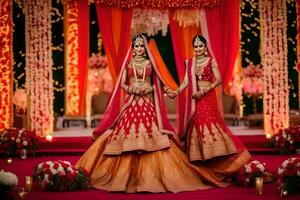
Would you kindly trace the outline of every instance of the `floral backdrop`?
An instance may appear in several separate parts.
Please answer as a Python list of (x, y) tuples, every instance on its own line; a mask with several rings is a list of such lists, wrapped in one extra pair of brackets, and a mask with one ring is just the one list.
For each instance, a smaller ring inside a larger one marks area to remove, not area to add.
[[(261, 63), (260, 53), (259, 49), (261, 41), (260, 40), (259, 19), (258, 1), (246, 0), (242, 0), (240, 5), (241, 7), (240, 13), (241, 19), (241, 54), (242, 66), (245, 67), (252, 63), (256, 66)], [(296, 55), (297, 48), (297, 43), (295, 43), (297, 26), (296, 25), (296, 0), (286, 1), (286, 6), (289, 11), (287, 14), (287, 35), (288, 81), (288, 92), (290, 109), (299, 109), (298, 78), (298, 73), (295, 73), (297, 60)], [(57, 28), (58, 26), (62, 26), (63, 18), (62, 1), (53, 1), (52, 4), (51, 16), (52, 32), (56, 33), (51, 39), (52, 47), (51, 45), (52, 50), (56, 50), (61, 52), (59, 57), (52, 54), (53, 62), (57, 64), (51, 69), (61, 76), (54, 77), (54, 92), (62, 97), (65, 90), (65, 84), (63, 80), (64, 71), (63, 52), (64, 54), (63, 41), (64, 35), (61, 28)], [(13, 50), (14, 52), (14, 88), (17, 89), (24, 85), (25, 79), (25, 63), (21, 60), (25, 60), (25, 37), (23, 37), (25, 30), (24, 23), (21, 22), (25, 18), (24, 14), (19, 12), (16, 1), (13, 1), (13, 12), (18, 11), (19, 13), (13, 16), (13, 20), (16, 25), (13, 32), (14, 40)], [(165, 37), (160, 35), (160, 31), (154, 37), (162, 53), (164, 59), (172, 72), (174, 71), (173, 51), (169, 42), (170, 36), (168, 31)], [(55, 112), (58, 112), (64, 109), (64, 99), (55, 95), (54, 104)], [(243, 105), (247, 113), (252, 113), (252, 102), (248, 103), (248, 96), (244, 96), (243, 103), (246, 105)], [(90, 24), (95, 24), (94, 28), (97, 27), (97, 19), (91, 17)], [(90, 44), (95, 43), (96, 37), (90, 37)], [(178, 14), (181, 18), (187, 15), (183, 12)], [(91, 15), (96, 15), (96, 11), (91, 9)], [(258, 107), (262, 108), (262, 102), (258, 101)], [(119, 3), (122, 1), (110, 1), (114, 3)], [(175, 6), (175, 4), (183, 1), (173, 1)], [(161, 28), (161, 32), (165, 32), (165, 29)], [(96, 52), (91, 47), (90, 51)], [(176, 69), (173, 75), (176, 76)], [(221, 1), (215, 1), (215, 3), (219, 3)], [(106, 3), (109, 1), (100, 1)], [(95, 4), (91, 3), (91, 7)], [(188, 17), (184, 19), (188, 21)], [(3, 10), (5, 7), (1, 7)], [(60, 21), (60, 23), (55, 22)]]

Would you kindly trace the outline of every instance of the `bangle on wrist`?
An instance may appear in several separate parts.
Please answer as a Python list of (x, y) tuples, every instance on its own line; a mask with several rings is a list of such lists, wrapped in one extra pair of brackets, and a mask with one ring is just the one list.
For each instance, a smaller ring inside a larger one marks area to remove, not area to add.
[(170, 90), (170, 88), (167, 87), (165, 91), (167, 94)]

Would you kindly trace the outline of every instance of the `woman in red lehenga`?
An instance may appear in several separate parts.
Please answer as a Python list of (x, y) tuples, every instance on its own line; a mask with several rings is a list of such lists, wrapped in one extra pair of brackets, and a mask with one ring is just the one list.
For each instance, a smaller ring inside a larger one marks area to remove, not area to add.
[[(95, 188), (111, 191), (138, 192), (177, 192), (204, 189), (214, 187), (222, 187), (228, 185), (222, 181), (221, 177), (212, 173), (208, 169), (191, 165), (184, 152), (180, 148), (173, 130), (167, 119), (162, 97), (160, 82), (161, 81), (166, 85), (163, 77), (155, 63), (147, 44), (147, 41), (144, 36), (139, 34), (133, 38), (132, 47), (128, 52), (123, 64), (120, 76), (105, 114), (104, 118), (94, 132), (94, 136), (98, 137), (94, 143), (80, 159), (77, 163), (75, 167), (83, 167), (90, 173), (91, 185)], [(121, 87), (126, 93), (124, 104), (119, 112), (117, 108), (120, 102)], [(168, 90), (168, 96), (175, 96), (176, 92)]]
[(235, 174), (251, 157), (250, 155), (238, 138), (233, 135), (226, 125), (218, 109), (218, 103), (214, 88), (221, 84), (221, 77), (216, 60), (209, 55), (206, 40), (202, 35), (196, 35), (192, 42), (194, 50), (195, 56), (185, 62), (187, 71), (184, 81), (180, 88), (180, 91), (187, 86), (187, 91), (185, 91), (186, 103), (186, 107), (184, 124), (185, 130), (181, 137), (186, 140), (186, 145), (187, 155), (190, 161), (199, 166), (209, 168), (214, 172), (225, 178), (227, 178)]

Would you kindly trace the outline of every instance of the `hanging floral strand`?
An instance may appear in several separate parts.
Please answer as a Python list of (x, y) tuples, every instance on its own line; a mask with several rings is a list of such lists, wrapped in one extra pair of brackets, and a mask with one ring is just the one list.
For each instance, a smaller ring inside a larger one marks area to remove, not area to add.
[(0, 98), (0, 130), (10, 127), (12, 122), (12, 85), (13, 81), (12, 60), (12, 20), (12, 2), (5, 0), (0, 0), (0, 22), (1, 20), (0, 29), (0, 39), (1, 43), (0, 58)]
[(52, 65), (51, 36), (51, 0), (23, 0), (22, 2), (23, 9), (25, 16), (25, 28), (26, 50), (26, 88), (28, 96), (28, 110), (30, 121), (29, 119), (30, 128), (36, 132), (39, 136), (44, 137), (48, 134), (53, 134), (53, 88)]
[(78, 61), (79, 57), (78, 52), (78, 11), (77, 0), (63, 0), (64, 10), (64, 22), (65, 44), (65, 73), (66, 79), (65, 84), (66, 82), (65, 88), (66, 86), (65, 95), (65, 114), (69, 116), (75, 116), (79, 114), (79, 101), (80, 97), (79, 96), (78, 67)]
[(299, 6), (300, 2), (300, 1), (296, 1), (296, 5), (297, 19), (297, 59), (298, 65), (297, 63), (298, 79), (298, 89), (299, 105), (299, 111), (300, 109), (300, 4)]
[(282, 0), (268, 1), (260, 0), (259, 3), (261, 30), (261, 44), (262, 62), (264, 73), (264, 96), (263, 100), (264, 112), (264, 120), (265, 132), (269, 134), (276, 134), (280, 129), (288, 127), (289, 123), (289, 114), (288, 76), (287, 56), (286, 15), (286, 1)]

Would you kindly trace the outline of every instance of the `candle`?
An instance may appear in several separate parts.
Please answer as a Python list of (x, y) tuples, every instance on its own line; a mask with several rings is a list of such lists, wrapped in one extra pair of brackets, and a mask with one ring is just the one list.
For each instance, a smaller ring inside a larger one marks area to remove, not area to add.
[(21, 157), (22, 159), (26, 159), (27, 157), (27, 150), (26, 149), (22, 149), (21, 152)]
[(256, 194), (258, 195), (262, 195), (263, 187), (263, 178), (261, 177), (257, 177), (256, 180), (255, 184), (256, 188)]
[(21, 200), (25, 200), (26, 198), (27, 192), (19, 192), (18, 195), (19, 195), (19, 199)]
[(12, 160), (13, 162), (12, 158), (8, 158), (7, 160), (7, 164), (12, 164)]
[(269, 133), (267, 133), (266, 136), (267, 139), (269, 139), (273, 136)]
[(26, 193), (24, 187), (20, 187), (19, 190), (18, 195), (20, 200), (25, 200), (26, 199), (27, 191)]
[(52, 135), (48, 134), (46, 136), (46, 140), (50, 142), (52, 141), (53, 137)]
[(30, 192), (32, 189), (32, 178), (29, 176), (25, 176), (25, 190), (26, 192)]

